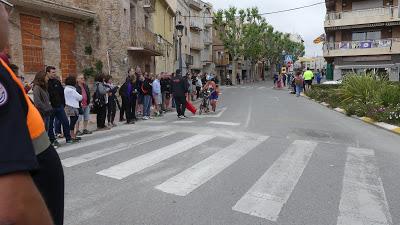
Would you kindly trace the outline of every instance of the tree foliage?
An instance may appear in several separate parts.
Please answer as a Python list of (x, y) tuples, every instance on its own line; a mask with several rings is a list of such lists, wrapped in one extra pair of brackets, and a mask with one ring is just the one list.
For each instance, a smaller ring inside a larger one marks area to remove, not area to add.
[(290, 34), (283, 33), (275, 30), (272, 25), (268, 24), (265, 18), (260, 16), (258, 8), (239, 9), (232, 7), (225, 10), (220, 10), (214, 14), (214, 28), (218, 31), (220, 40), (223, 42), (225, 48), (232, 57), (233, 61), (236, 61), (243, 57), (249, 60), (254, 64), (260, 61), (269, 61), (273, 66), (283, 62), (282, 52), (286, 52), (285, 53), (293, 56), (295, 60), (304, 55), (305, 51), (304, 43), (291, 40)]

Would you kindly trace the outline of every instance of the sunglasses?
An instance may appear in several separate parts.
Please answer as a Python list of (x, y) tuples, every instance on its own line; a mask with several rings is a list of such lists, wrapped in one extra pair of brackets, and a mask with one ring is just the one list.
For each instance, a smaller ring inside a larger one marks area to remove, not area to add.
[(8, 14), (8, 15), (12, 15), (11, 14), (14, 8), (13, 4), (10, 3), (5, 0), (0, 0), (0, 3), (3, 3), (5, 7), (6, 11)]

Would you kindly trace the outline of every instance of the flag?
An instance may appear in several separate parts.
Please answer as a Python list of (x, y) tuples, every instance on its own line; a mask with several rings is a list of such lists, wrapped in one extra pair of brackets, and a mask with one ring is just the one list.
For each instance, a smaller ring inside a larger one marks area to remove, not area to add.
[(325, 34), (323, 34), (321, 35), (313, 41), (314, 44), (318, 44), (325, 41)]

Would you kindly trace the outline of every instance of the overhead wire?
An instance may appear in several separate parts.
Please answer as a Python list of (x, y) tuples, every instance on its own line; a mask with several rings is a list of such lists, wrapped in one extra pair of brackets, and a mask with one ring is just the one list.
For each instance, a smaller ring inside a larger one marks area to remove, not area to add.
[[(258, 14), (261, 16), (263, 16), (268, 15), (281, 13), (293, 11), (302, 9), (307, 8), (313, 7), (319, 5), (327, 3), (324, 0), (323, 2), (319, 2), (311, 4), (298, 7), (281, 10), (268, 12)], [(181, 15), (181, 17), (192, 18), (205, 18), (203, 19), (210, 18), (215, 18), (212, 16), (205, 16), (187, 15)], [(239, 17), (238, 15), (237, 17)]]

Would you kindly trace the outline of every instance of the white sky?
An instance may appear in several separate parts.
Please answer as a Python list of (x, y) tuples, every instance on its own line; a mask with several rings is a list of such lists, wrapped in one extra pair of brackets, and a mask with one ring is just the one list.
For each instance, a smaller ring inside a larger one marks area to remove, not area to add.
[[(308, 8), (293, 11), (275, 14), (265, 16), (268, 22), (277, 30), (288, 33), (297, 33), (301, 35), (305, 41), (306, 51), (306, 56), (318, 56), (322, 55), (322, 44), (317, 45), (313, 44), (313, 40), (325, 32), (323, 26), (326, 11), (325, 4), (322, 4)], [(260, 13), (276, 11), (299, 7), (305, 5), (309, 5), (320, 2), (325, 2), (322, 0), (202, 0), (204, 1), (212, 3), (215, 11), (219, 9), (225, 9), (234, 6), (238, 8), (245, 8), (257, 6), (259, 9)]]

